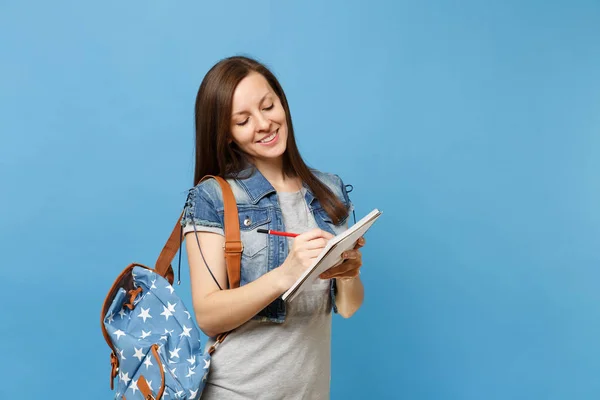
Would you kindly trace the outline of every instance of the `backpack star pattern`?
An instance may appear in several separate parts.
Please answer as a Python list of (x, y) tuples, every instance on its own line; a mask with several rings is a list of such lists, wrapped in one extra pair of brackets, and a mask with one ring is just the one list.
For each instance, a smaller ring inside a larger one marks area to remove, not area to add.
[(187, 309), (167, 280), (150, 269), (135, 265), (131, 270), (130, 276), (133, 282), (133, 288), (128, 291), (121, 286), (116, 292), (108, 310), (104, 316), (103, 323), (114, 347), (119, 364), (115, 399), (145, 399), (140, 388), (140, 378), (157, 400), (159, 394), (163, 389), (162, 398), (193, 400), (199, 398), (205, 385), (210, 365), (210, 355), (203, 352), (200, 339), (200, 332)]

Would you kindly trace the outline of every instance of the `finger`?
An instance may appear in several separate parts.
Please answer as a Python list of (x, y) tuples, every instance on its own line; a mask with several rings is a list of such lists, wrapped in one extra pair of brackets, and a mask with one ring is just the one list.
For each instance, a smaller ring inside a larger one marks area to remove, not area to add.
[(345, 265), (341, 264), (337, 266), (332, 268), (331, 268), (324, 272), (319, 275), (323, 279), (328, 279), (332, 276), (340, 272), (340, 271), (344, 271), (348, 268)]
[(319, 235), (322, 239), (323, 238), (328, 241), (329, 240), (334, 237), (334, 235), (326, 231), (322, 230), (319, 229)]
[(317, 238), (321, 236), (321, 230), (317, 228), (310, 230), (301, 234), (296, 237), (296, 240), (300, 240), (309, 241)]
[(320, 254), (322, 249), (309, 249), (311, 250), (306, 250), (306, 253), (309, 259), (313, 259), (317, 258)]
[(347, 250), (349, 251), (345, 251), (342, 255), (342, 258), (346, 260), (355, 260), (361, 258), (362, 255), (361, 254), (359, 250)]
[(321, 249), (325, 247), (327, 243), (327, 240), (323, 238), (316, 238), (307, 242), (307, 249)]
[(296, 239), (300, 239), (306, 241), (314, 240), (315, 239), (319, 238), (323, 238), (327, 240), (331, 239), (334, 236), (329, 233), (320, 229), (316, 228), (299, 235)]
[(361, 267), (362, 263), (354, 260), (350, 260), (342, 263), (335, 267), (331, 268), (323, 273), (323, 275), (330, 277), (348, 273), (348, 272)]
[(334, 278), (355, 278), (359, 276), (360, 274), (360, 270), (358, 269), (351, 271), (348, 273), (342, 276), (336, 277)]
[(322, 235), (324, 236), (321, 236), (327, 240), (327, 241), (333, 238), (336, 235), (331, 234), (331, 233), (326, 231), (322, 231)]
[(365, 237), (360, 237), (357, 242), (354, 248), (354, 249), (358, 249), (364, 246), (366, 242), (367, 241), (363, 238)]
[(334, 274), (334, 275), (330, 277), (330, 279), (337, 278), (353, 278), (358, 276), (359, 274), (359, 268), (355, 268), (357, 269), (350, 270), (343, 273)]
[(358, 275), (359, 273), (359, 268), (354, 268), (352, 269), (347, 271), (334, 273), (330, 275), (329, 279), (336, 278), (345, 278), (354, 277)]
[(352, 268), (344, 269), (331, 269), (321, 274), (322, 279), (342, 278), (349, 277), (356, 277), (359, 273), (360, 265), (353, 265)]

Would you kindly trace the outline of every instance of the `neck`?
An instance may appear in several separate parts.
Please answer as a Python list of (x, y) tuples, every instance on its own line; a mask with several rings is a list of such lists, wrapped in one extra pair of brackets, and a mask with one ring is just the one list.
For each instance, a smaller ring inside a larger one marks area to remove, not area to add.
[(283, 172), (283, 163), (281, 158), (275, 160), (265, 161), (255, 160), (255, 166), (270, 184), (274, 187), (276, 191), (295, 191), (300, 189), (301, 183), (298, 177), (288, 177)]

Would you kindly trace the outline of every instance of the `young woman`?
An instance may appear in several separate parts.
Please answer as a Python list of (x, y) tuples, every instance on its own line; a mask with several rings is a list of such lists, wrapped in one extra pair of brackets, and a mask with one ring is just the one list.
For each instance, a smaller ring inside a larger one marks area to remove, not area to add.
[[(321, 275), (321, 279), (289, 303), (282, 302), (281, 296), (311, 264), (330, 238), (346, 229), (352, 206), (340, 176), (307, 168), (296, 146), (290, 113), (285, 95), (275, 76), (262, 64), (247, 57), (232, 57), (220, 61), (208, 72), (200, 86), (195, 105), (196, 143), (195, 187), (190, 190), (182, 221), (190, 266), (193, 306), (198, 325), (210, 338), (209, 347), (219, 333), (234, 330), (214, 353), (207, 384), (201, 399), (322, 399), (330, 397), (330, 371), (331, 309), (347, 318), (353, 315), (363, 302), (363, 286), (358, 274), (362, 263), (359, 247), (364, 246), (364, 239), (360, 239), (355, 249), (344, 255), (344, 262)], [(228, 289), (224, 253), (223, 202), (220, 188), (215, 180), (210, 179), (198, 184), (202, 177), (209, 174), (224, 177), (232, 187), (238, 208), (243, 249), (240, 288)], [(293, 239), (256, 232), (259, 228), (300, 233)]]

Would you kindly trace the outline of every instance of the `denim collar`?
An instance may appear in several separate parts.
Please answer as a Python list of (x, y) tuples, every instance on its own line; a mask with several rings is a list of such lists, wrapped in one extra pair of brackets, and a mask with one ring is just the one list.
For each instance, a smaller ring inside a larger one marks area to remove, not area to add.
[[(252, 166), (251, 166), (244, 169), (237, 174), (242, 178), (236, 178), (236, 180), (249, 196), (253, 204), (257, 203), (265, 196), (272, 193), (276, 193), (276, 191), (270, 183), (258, 169)], [(309, 205), (314, 198), (314, 195), (310, 189), (310, 187), (303, 182), (303, 186), (306, 190), (305, 199)], [(245, 178), (247, 174), (251, 175)]]

